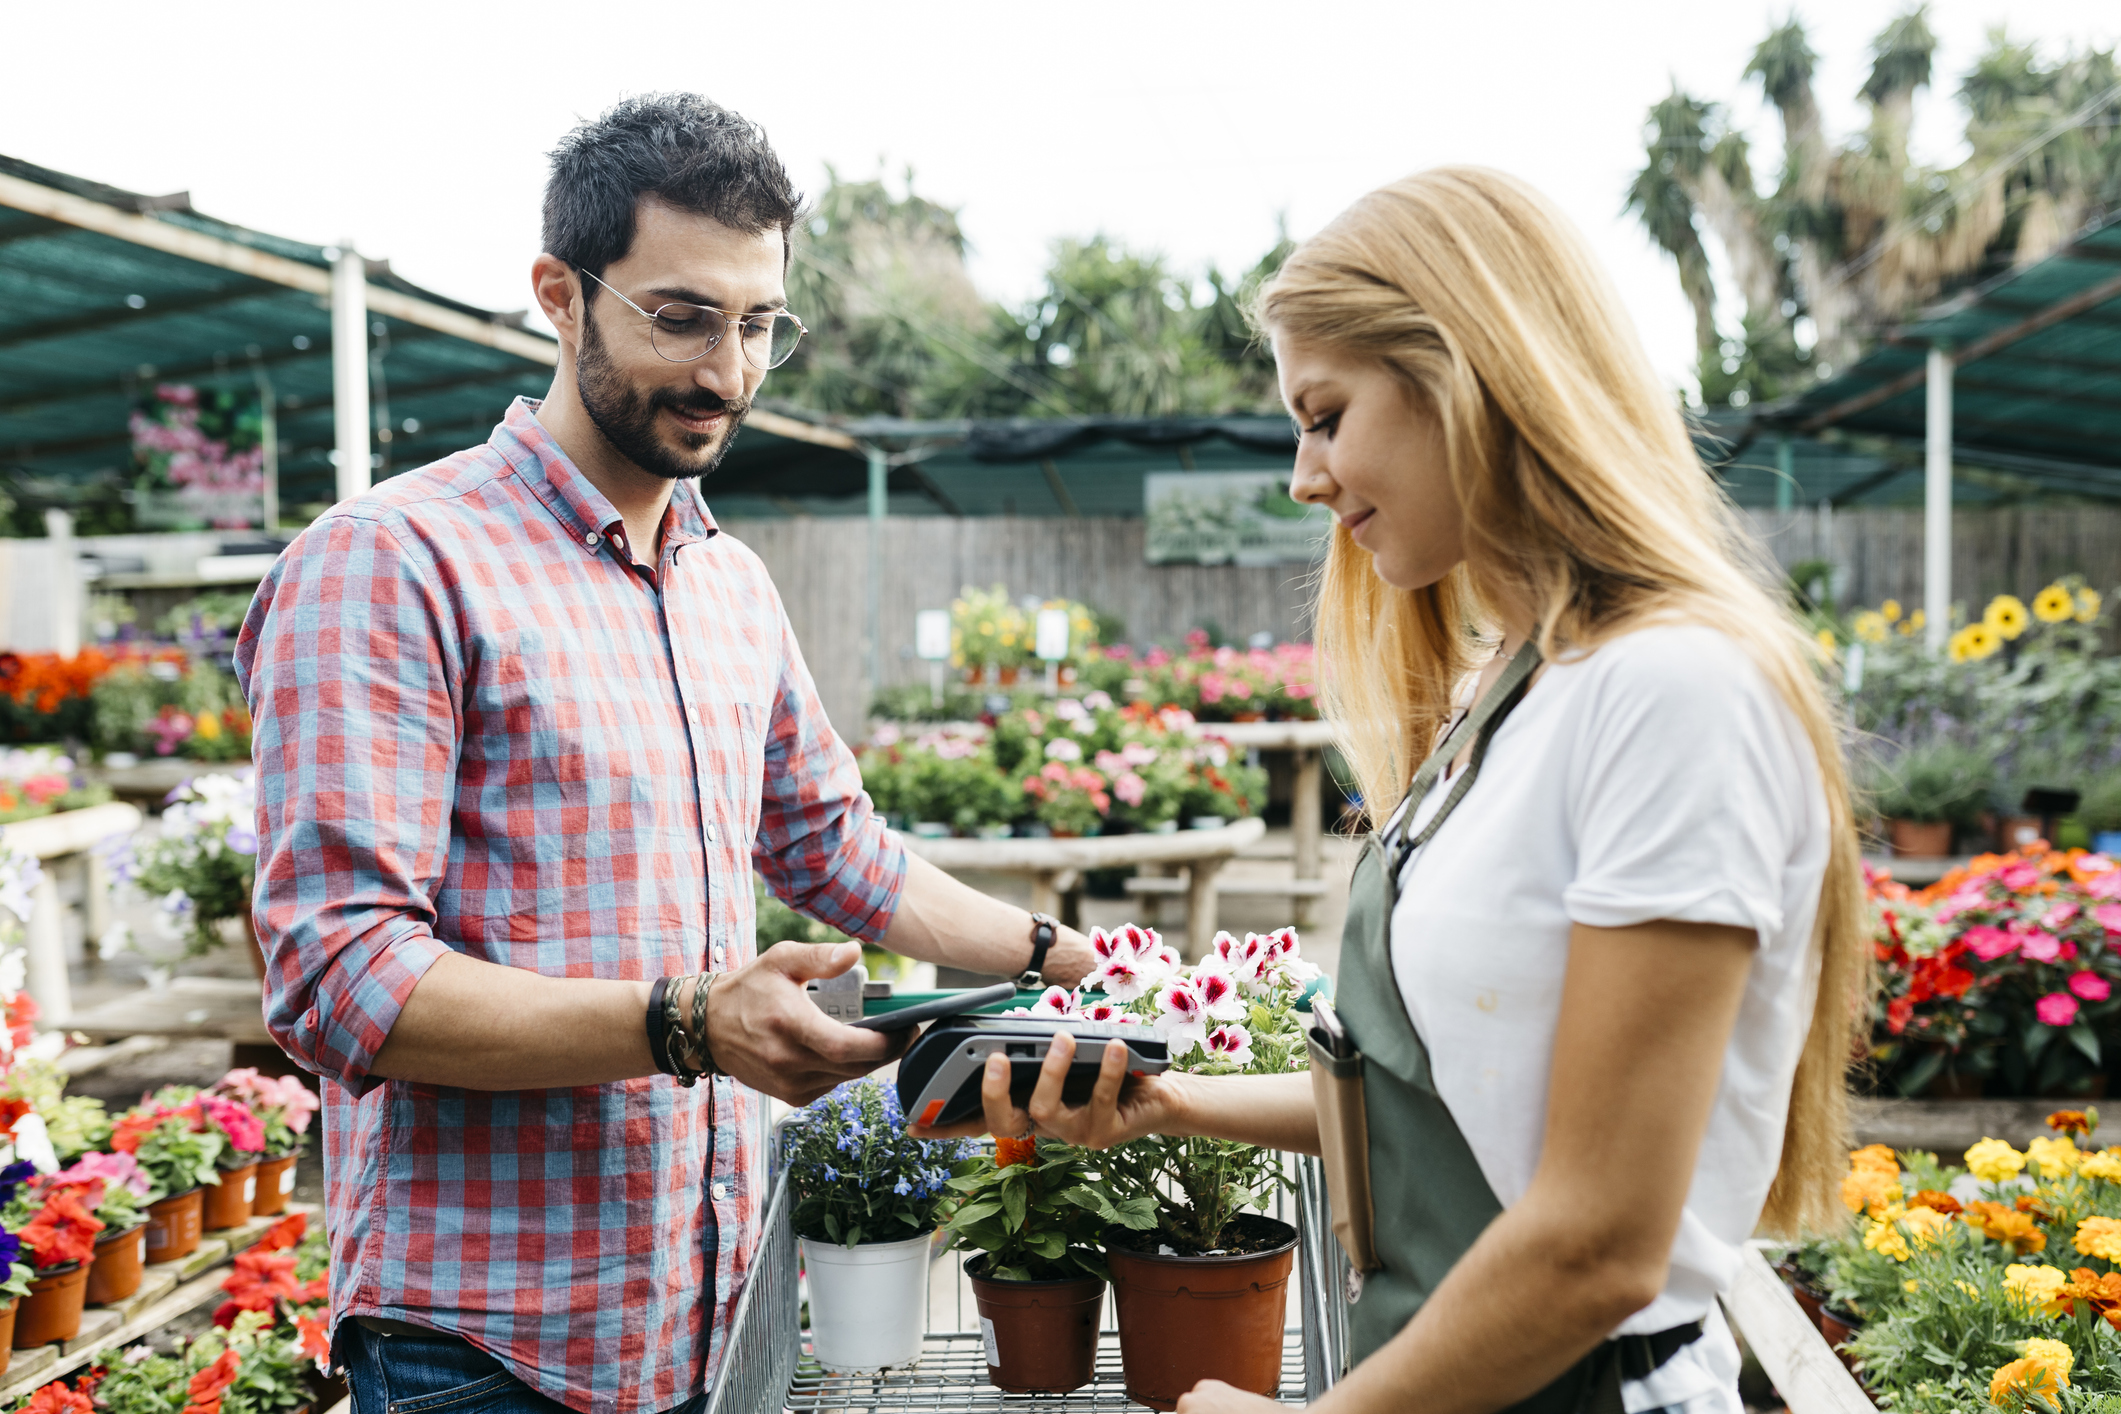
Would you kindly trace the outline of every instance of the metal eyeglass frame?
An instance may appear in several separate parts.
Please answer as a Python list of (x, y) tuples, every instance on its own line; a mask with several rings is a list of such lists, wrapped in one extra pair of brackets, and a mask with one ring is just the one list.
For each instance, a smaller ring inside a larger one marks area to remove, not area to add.
[[(580, 273), (597, 283), (653, 324), (664, 309), (677, 308), (706, 310), (721, 317), (724, 322), (723, 332), (710, 337), (701, 352), (688, 359), (671, 358), (656, 345), (651, 329), (650, 348), (666, 361), (682, 364), (703, 358), (717, 347), (733, 324), (738, 326), (769, 311), (735, 312), (689, 302), (675, 301), (662, 305), (652, 314), (590, 271), (577, 267)], [(790, 345), (788, 354), (791, 358), (795, 348), (809, 331), (800, 319), (787, 309), (770, 311), (770, 317), (789, 319), (798, 331), (796, 343)], [(763, 364), (753, 357), (740, 336), (739, 346), (748, 362), (764, 371), (770, 371), (780, 364)]]

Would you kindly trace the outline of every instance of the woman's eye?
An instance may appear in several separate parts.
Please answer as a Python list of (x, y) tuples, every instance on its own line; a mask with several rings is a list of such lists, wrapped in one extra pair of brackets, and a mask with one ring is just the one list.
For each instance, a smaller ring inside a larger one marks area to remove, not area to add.
[(1302, 434), (1306, 436), (1322, 433), (1328, 440), (1332, 439), (1341, 418), (1340, 411), (1320, 417), (1313, 425), (1301, 428)]

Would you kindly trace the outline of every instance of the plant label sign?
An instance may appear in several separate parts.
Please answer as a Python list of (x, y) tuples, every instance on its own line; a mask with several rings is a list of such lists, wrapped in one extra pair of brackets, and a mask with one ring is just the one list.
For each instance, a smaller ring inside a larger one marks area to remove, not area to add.
[(922, 610), (917, 612), (915, 624), (916, 654), (921, 659), (931, 661), (946, 661), (951, 655), (951, 616), (949, 610)]
[(1068, 610), (1062, 609), (1040, 609), (1036, 621), (1035, 656), (1044, 661), (1053, 662), (1064, 660), (1069, 656), (1070, 626)]

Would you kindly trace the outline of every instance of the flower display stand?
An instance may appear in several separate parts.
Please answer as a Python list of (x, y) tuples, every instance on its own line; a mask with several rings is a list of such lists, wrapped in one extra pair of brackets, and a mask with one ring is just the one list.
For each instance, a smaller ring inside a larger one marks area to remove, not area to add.
[[(1291, 831), (1294, 843), (1293, 887), (1287, 894), (1293, 905), (1293, 920), (1299, 928), (1309, 923), (1313, 903), (1323, 892), (1323, 754), (1334, 741), (1334, 729), (1328, 722), (1313, 720), (1270, 722), (1197, 724), (1191, 730), (1197, 735), (1217, 736), (1236, 749), (1288, 753), (1292, 760)], [(1247, 887), (1246, 892), (1279, 892), (1264, 883)]]
[[(252, 1247), (282, 1216), (254, 1220), (241, 1227), (209, 1236), (186, 1259), (147, 1266), (140, 1288), (127, 1300), (112, 1305), (87, 1307), (78, 1334), (69, 1341), (15, 1351), (0, 1383), (0, 1405), (11, 1405), (40, 1386), (87, 1364), (102, 1350), (136, 1341), (183, 1315), (226, 1299), (221, 1283), (236, 1255)], [(288, 1213), (301, 1212), (318, 1218), (321, 1210), (310, 1204), (289, 1204)]]
[(89, 871), (84, 908), (85, 936), (96, 939), (108, 925), (110, 887), (92, 852), (99, 843), (115, 835), (128, 835), (140, 828), (144, 817), (136, 807), (122, 803), (110, 803), (28, 819), (0, 828), (0, 837), (11, 848), (36, 858), (47, 867), (32, 893), (32, 912), (26, 928), (26, 988), (38, 1004), (44, 1025), (61, 1027), (72, 1019), (71, 992), (64, 945), (63, 912), (54, 867), (64, 861), (83, 860)]

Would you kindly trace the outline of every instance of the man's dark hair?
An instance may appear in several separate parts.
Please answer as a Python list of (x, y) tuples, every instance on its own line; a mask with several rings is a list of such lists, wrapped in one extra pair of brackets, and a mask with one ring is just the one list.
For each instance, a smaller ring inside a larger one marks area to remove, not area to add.
[(624, 99), (593, 121), (581, 122), (553, 150), (543, 209), (543, 250), (578, 268), (598, 274), (626, 254), (634, 241), (638, 201), (652, 195), (685, 212), (706, 216), (748, 235), (777, 227), (785, 239), (798, 218), (801, 200), (760, 127), (698, 94), (647, 94)]

